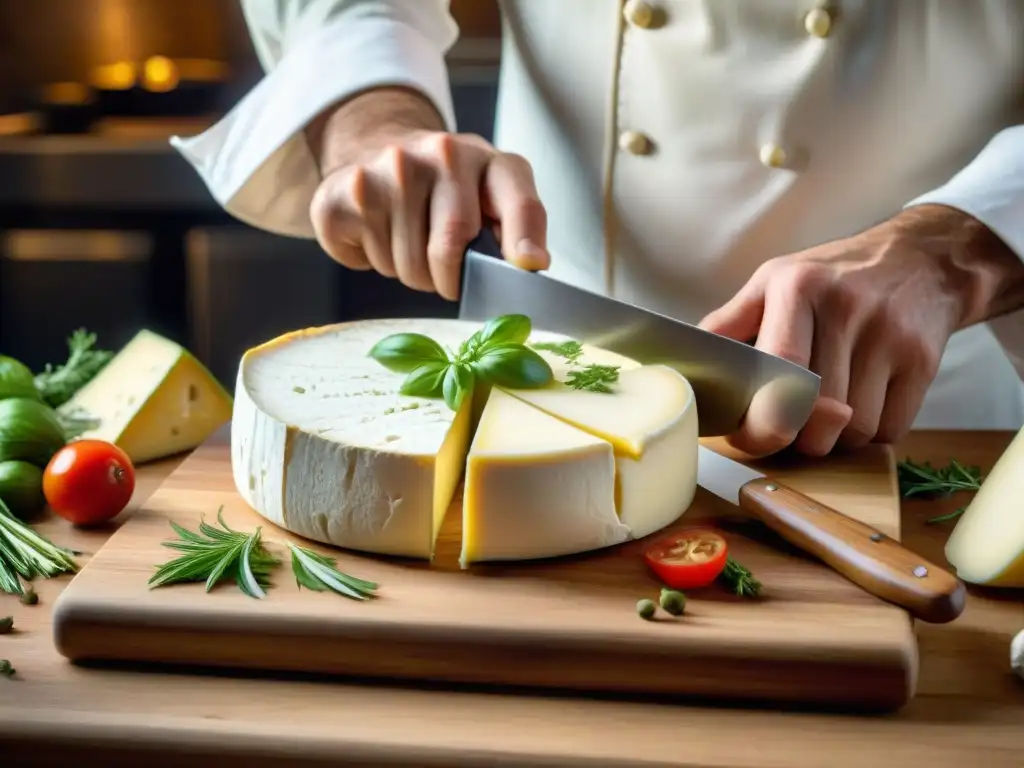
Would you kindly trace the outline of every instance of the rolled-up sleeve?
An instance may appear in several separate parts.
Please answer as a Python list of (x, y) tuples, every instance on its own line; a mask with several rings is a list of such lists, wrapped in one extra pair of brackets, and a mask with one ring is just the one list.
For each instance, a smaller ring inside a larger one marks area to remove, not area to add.
[[(963, 211), (987, 226), (996, 235), (1020, 258), (1024, 261), (1024, 126), (1013, 126), (998, 133), (968, 165), (942, 186), (909, 202), (906, 207), (924, 204), (941, 204)], [(1020, 375), (1024, 376), (1024, 310), (989, 320), (989, 326), (1001, 344)]]
[(170, 142), (198, 172), (214, 198), (229, 214), (255, 227), (283, 235), (313, 238), (308, 208), (321, 177), (302, 129), (325, 108), (371, 88), (398, 85), (415, 89), (431, 100), (451, 130), (456, 126), (444, 56), (459, 34), (447, 0), (241, 0), (246, 23), (266, 76), (225, 116), (206, 132), (190, 138), (173, 137)]

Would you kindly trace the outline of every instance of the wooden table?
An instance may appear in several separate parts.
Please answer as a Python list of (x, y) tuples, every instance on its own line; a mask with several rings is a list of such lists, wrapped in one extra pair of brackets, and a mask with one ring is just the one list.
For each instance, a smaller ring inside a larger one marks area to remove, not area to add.
[[(270, 765), (690, 766), (704, 768), (782, 768), (847, 766), (1014, 767), (1024, 766), (1024, 686), (1009, 672), (1008, 649), (1011, 636), (1024, 627), (1024, 591), (996, 593), (972, 588), (966, 613), (952, 625), (919, 625), (921, 673), (916, 700), (895, 716), (868, 718), (834, 714), (757, 711), (476, 691), (457, 691), (281, 678), (75, 668), (55, 653), (50, 636), (50, 607), (65, 581), (40, 583), (41, 604), (27, 608), (5, 597), (0, 614), (14, 613), (18, 634), (0, 639), (0, 650), (18, 669), (18, 679), (0, 681), (0, 766), (47, 766), (74, 757), (107, 766), (206, 764), (219, 766)], [(1008, 433), (916, 433), (897, 449), (897, 456), (945, 463), (951, 458), (989, 468), (1013, 436)], [(942, 562), (942, 546), (952, 524), (926, 525), (926, 518), (954, 509), (964, 500), (904, 504), (904, 541), (924, 556)], [(142, 470), (135, 503), (145, 499), (177, 462), (171, 460)], [(75, 533), (72, 546), (94, 553), (110, 531)], [(67, 542), (67, 527), (50, 520), (40, 527)]]

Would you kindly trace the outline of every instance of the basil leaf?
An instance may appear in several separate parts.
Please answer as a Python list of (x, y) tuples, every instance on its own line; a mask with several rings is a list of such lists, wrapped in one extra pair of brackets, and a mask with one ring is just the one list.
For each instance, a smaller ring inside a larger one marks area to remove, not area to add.
[(525, 342), (531, 333), (532, 325), (529, 317), (519, 314), (498, 316), (488, 321), (479, 333), (479, 347), (483, 348), (501, 344), (515, 344), (520, 345)]
[(458, 411), (464, 399), (472, 390), (474, 382), (473, 370), (468, 365), (457, 363), (448, 364), (444, 377), (442, 390), (445, 402), (451, 410)]
[(472, 363), (474, 370), (481, 378), (499, 386), (524, 389), (542, 387), (553, 381), (553, 371), (547, 362), (535, 351), (520, 344), (510, 344), (497, 345), (484, 350), (478, 360)]
[(478, 330), (460, 345), (457, 355), (460, 360), (473, 357), (476, 353), (480, 345), (480, 339), (481, 331)]
[(410, 396), (430, 398), (435, 398), (441, 396), (445, 373), (450, 364), (446, 361), (434, 361), (421, 365), (410, 372), (402, 384), (400, 390), (400, 394)]
[(424, 335), (415, 333), (399, 333), (388, 336), (378, 342), (370, 349), (369, 356), (393, 372), (408, 373), (426, 363), (433, 362), (447, 362), (447, 355), (442, 347), (435, 341)]

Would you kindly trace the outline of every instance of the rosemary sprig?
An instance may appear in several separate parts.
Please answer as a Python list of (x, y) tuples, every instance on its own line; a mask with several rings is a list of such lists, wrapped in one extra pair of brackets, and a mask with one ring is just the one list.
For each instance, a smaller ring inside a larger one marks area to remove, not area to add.
[(110, 351), (95, 349), (96, 335), (83, 329), (77, 329), (68, 340), (69, 356), (65, 364), (55, 367), (47, 363), (44, 371), (35, 375), (35, 386), (43, 398), (51, 407), (55, 408), (65, 403), (109, 362), (113, 355)]
[(376, 583), (352, 577), (338, 570), (334, 559), (319, 554), (311, 550), (289, 543), (292, 569), (298, 585), (314, 591), (333, 591), (344, 596), (359, 600), (365, 600), (373, 596), (378, 587)]
[(757, 597), (761, 594), (762, 585), (753, 575), (751, 571), (730, 557), (728, 557), (724, 568), (719, 577), (735, 594), (741, 597)]
[[(955, 493), (964, 491), (975, 492), (980, 488), (983, 478), (979, 467), (972, 465), (964, 465), (954, 459), (944, 466), (934, 467), (929, 462), (917, 463), (908, 458), (897, 465), (898, 477), (901, 496), (905, 498), (917, 497), (927, 499), (947, 498)], [(926, 519), (926, 523), (933, 524), (958, 518), (965, 510), (967, 506), (962, 506), (950, 513)]]
[(619, 366), (595, 364), (591, 364), (581, 369), (568, 372), (565, 384), (574, 389), (602, 393), (612, 393), (611, 384), (617, 382), (619, 377)]
[(577, 341), (568, 340), (563, 342), (538, 342), (531, 345), (534, 349), (541, 351), (547, 351), (565, 359), (571, 364), (576, 364), (583, 353), (583, 346)]
[(70, 551), (57, 546), (32, 530), (29, 526), (16, 518), (4, 502), (0, 499), (0, 591), (30, 599), (36, 593), (24, 583), (37, 577), (50, 578), (66, 572), (74, 572), (78, 569)]
[(222, 518), (223, 506), (218, 509), (217, 518), (220, 529), (201, 520), (198, 535), (171, 521), (171, 525), (180, 539), (162, 542), (164, 546), (181, 551), (182, 555), (159, 566), (149, 582), (151, 588), (177, 583), (205, 581), (207, 593), (222, 580), (233, 579), (244, 594), (259, 599), (266, 597), (265, 589), (269, 586), (270, 570), (281, 561), (263, 547), (260, 527), (250, 534), (241, 533), (228, 527)]

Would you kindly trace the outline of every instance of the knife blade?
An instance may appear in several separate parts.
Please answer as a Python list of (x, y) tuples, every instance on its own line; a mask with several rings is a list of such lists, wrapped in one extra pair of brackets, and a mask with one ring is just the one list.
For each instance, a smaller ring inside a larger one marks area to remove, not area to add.
[(854, 583), (874, 595), (904, 608), (916, 618), (931, 623), (946, 623), (958, 617), (965, 607), (966, 593), (964, 584), (948, 571), (920, 557), (876, 529), (812, 499), (796, 490), (745, 465), (700, 445), (698, 461), (698, 485), (756, 518), (782, 537), (802, 550), (818, 558)]
[(482, 322), (507, 313), (529, 315), (535, 327), (616, 352), (644, 364), (666, 364), (680, 371), (690, 382), (697, 400), (700, 436), (723, 436), (737, 431), (755, 394), (762, 398), (768, 412), (775, 414), (779, 428), (793, 435), (807, 422), (819, 390), (820, 377), (803, 367), (744, 344), (651, 311), (580, 289), (544, 275), (519, 269), (503, 261), (493, 236), (486, 229), (470, 246), (463, 261), (459, 319)]

